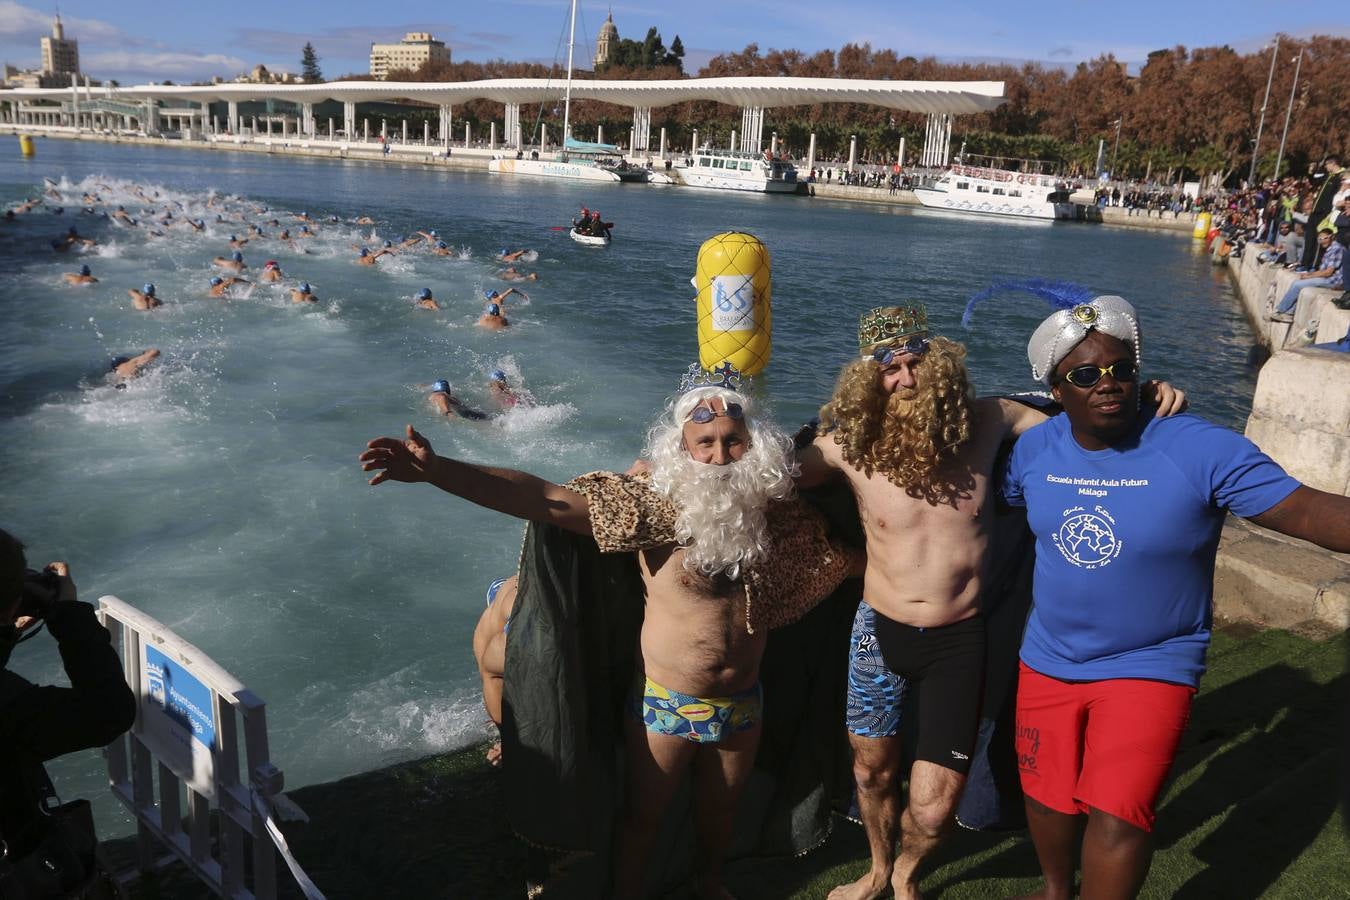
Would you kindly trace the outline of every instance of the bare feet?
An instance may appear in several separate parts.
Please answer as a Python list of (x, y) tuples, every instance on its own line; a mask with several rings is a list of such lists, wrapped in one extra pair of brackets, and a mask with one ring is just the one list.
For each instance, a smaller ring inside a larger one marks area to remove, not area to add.
[(500, 740), (494, 742), (485, 755), (487, 762), (493, 767), (500, 767), (502, 763), (502, 745)]
[(892, 887), (896, 900), (922, 900), (923, 896), (919, 890), (917, 883), (907, 881), (898, 883), (893, 880)]
[(890, 895), (892, 890), (888, 873), (880, 873), (870, 870), (857, 881), (837, 887), (828, 894), (827, 900), (873, 900)]

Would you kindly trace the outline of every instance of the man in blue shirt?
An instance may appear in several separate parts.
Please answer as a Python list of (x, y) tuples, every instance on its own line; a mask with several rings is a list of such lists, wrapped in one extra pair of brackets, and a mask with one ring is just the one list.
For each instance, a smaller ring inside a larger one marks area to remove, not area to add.
[(1097, 297), (1057, 311), (1036, 330), (1027, 349), (1034, 376), (1048, 386), (1066, 413), (1024, 433), (1012, 453), (1002, 491), (1009, 504), (1025, 506), (1037, 543), (1032, 612), (1024, 637), (1017, 709), (1017, 749), (1030, 829), (1045, 879), (1044, 898), (1070, 898), (1080, 813), (1088, 818), (1082, 845), (1082, 897), (1135, 897), (1151, 864), (1153, 809), (1183, 732), (1209, 644), (1214, 561), (1224, 519), (1229, 510), (1262, 526), (1342, 552), (1350, 550), (1350, 499), (1304, 487), (1243, 437), (1188, 414), (1159, 419), (1138, 404), (1139, 328), (1133, 307), (1120, 297)]

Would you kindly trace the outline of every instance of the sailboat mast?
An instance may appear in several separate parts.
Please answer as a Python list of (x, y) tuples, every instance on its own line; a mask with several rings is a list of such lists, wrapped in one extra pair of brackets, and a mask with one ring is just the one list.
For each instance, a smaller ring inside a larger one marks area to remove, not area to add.
[(563, 148), (565, 153), (567, 140), (570, 136), (570, 95), (573, 65), (573, 56), (577, 0), (572, 0), (571, 5), (568, 52), (567, 72), (565, 94), (563, 140)]

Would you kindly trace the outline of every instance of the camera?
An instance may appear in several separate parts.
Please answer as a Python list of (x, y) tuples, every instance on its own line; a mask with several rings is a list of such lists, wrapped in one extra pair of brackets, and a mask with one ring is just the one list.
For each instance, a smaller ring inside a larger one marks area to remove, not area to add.
[(38, 570), (29, 569), (25, 571), (21, 603), (16, 613), (16, 617), (29, 616), (41, 619), (60, 594), (60, 576), (50, 569)]

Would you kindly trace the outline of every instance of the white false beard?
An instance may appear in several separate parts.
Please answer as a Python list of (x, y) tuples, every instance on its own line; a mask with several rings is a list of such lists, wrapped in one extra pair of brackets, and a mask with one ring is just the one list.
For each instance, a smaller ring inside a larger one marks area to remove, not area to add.
[(723, 575), (734, 580), (768, 555), (766, 507), (775, 494), (779, 478), (764, 478), (763, 461), (748, 454), (741, 460), (724, 465), (698, 463), (682, 453), (667, 466), (653, 467), (653, 485), (669, 497), (677, 511), (675, 530), (677, 541), (685, 551), (684, 566), (709, 577)]

